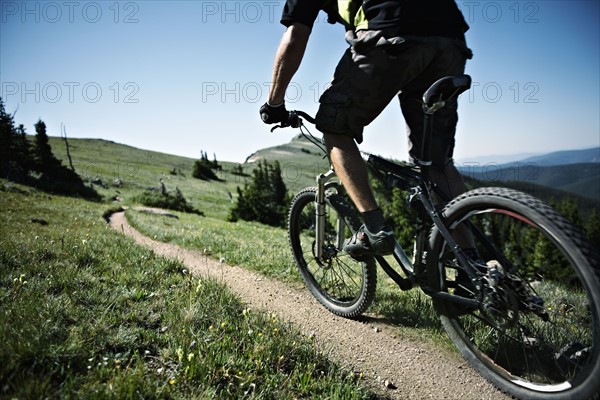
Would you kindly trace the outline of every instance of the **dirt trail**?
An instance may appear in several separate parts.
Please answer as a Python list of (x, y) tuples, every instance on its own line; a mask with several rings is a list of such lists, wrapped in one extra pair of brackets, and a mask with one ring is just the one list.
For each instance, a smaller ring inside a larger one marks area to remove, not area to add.
[[(305, 290), (300, 290), (239, 267), (228, 265), (209, 258), (199, 252), (183, 249), (175, 245), (155, 241), (141, 234), (129, 225), (123, 213), (115, 213), (109, 223), (117, 230), (134, 239), (137, 243), (152, 248), (157, 254), (178, 259), (184, 263), (194, 275), (217, 278), (233, 290), (252, 308), (268, 310), (299, 327), (305, 334), (314, 336), (321, 349), (328, 353), (331, 358), (343, 365), (363, 374), (367, 384), (384, 398), (399, 399), (458, 399), (462, 400), (505, 399), (509, 398), (485, 380), (464, 361), (457, 356), (445, 354), (428, 345), (397, 336), (390, 330), (378, 325), (337, 317), (326, 310)], [(386, 380), (392, 384), (391, 388), (385, 387)]]

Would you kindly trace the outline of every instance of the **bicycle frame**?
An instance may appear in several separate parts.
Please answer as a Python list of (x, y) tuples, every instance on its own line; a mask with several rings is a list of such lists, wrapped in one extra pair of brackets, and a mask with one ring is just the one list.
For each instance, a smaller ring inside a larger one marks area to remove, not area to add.
[[(446, 102), (457, 97), (461, 93), (470, 87), (471, 79), (467, 75), (459, 77), (449, 77), (443, 78), (434, 83), (423, 95), (423, 109), (424, 115), (423, 138), (421, 159), (414, 160), (420, 171), (407, 167), (403, 167), (375, 156), (369, 156), (367, 162), (387, 172), (389, 177), (396, 179), (396, 184), (410, 190), (412, 199), (417, 199), (423, 206), (422, 210), (439, 230), (459, 261), (460, 265), (469, 265), (468, 260), (462, 252), (448, 229), (444, 225), (441, 214), (437, 211), (433, 201), (433, 192), (446, 202), (445, 197), (437, 188), (430, 178), (429, 169), (432, 164), (430, 154), (430, 140), (432, 129), (433, 116), (436, 111), (445, 106)], [(386, 273), (404, 290), (411, 289), (419, 276), (426, 272), (424, 256), (428, 246), (427, 236), (422, 225), (426, 215), (419, 215), (418, 221), (414, 263), (409, 258), (397, 241), (392, 255), (408, 278), (403, 278), (389, 264), (384, 257), (379, 256), (375, 257)], [(323, 257), (324, 253), (326, 214), (326, 195), (327, 183), (336, 176), (332, 166), (329, 171), (317, 177), (317, 191), (315, 201), (315, 228), (316, 233), (314, 255), (319, 259)], [(288, 126), (301, 127), (302, 123), (300, 116), (314, 123), (314, 119), (302, 111), (292, 111), (290, 115), (290, 121), (278, 127)], [(345, 222), (340, 214), (336, 225), (336, 248), (341, 249), (345, 240), (344, 233)], [(477, 279), (476, 271), (472, 268), (465, 268), (469, 278), (473, 280)], [(458, 297), (449, 294), (440, 292), (440, 296), (449, 296), (453, 299)], [(427, 293), (433, 296), (437, 293)], [(342, 190), (340, 185), (338, 191)]]
[[(445, 197), (431, 180), (429, 173), (430, 162), (427, 150), (424, 155), (425, 160), (417, 160), (419, 171), (411, 167), (398, 165), (373, 155), (369, 155), (365, 161), (377, 170), (382, 170), (388, 173), (388, 183), (392, 186), (396, 186), (410, 191), (411, 202), (415, 201), (423, 205), (417, 220), (417, 234), (415, 240), (415, 253), (412, 261), (398, 242), (396, 242), (393, 257), (407, 278), (402, 277), (388, 262), (384, 257), (380, 256), (375, 257), (381, 267), (402, 290), (408, 290), (414, 287), (415, 282), (423, 283), (422, 278), (426, 276), (426, 255), (428, 248), (428, 233), (423, 225), (427, 217), (437, 227), (459, 261), (461, 265), (469, 265), (467, 259), (460, 249), (449, 230), (445, 226), (440, 213), (433, 202), (434, 194), (445, 201)], [(323, 257), (323, 252), (325, 239), (326, 211), (326, 197), (327, 183), (337, 176), (332, 166), (329, 171), (318, 176), (316, 180), (317, 190), (315, 201), (315, 229), (316, 233), (314, 253), (317, 258)], [(478, 301), (460, 298), (444, 292), (431, 291), (427, 286), (420, 285), (422, 289), (428, 294), (435, 297), (443, 297), (448, 300), (476, 306)], [(345, 240), (344, 229), (346, 225), (342, 215), (338, 215), (336, 223), (336, 248), (341, 249)], [(425, 137), (429, 136), (431, 125), (432, 114), (425, 114)], [(464, 268), (467, 274), (472, 281), (477, 278), (476, 272), (470, 268)], [(342, 186), (337, 185), (338, 193), (342, 190)]]

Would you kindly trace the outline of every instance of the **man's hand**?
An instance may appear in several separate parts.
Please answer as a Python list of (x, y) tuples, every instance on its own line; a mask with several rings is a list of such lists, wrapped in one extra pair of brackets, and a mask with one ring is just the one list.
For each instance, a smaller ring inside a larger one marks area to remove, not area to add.
[(289, 114), (285, 106), (285, 102), (277, 106), (272, 106), (267, 103), (260, 107), (260, 116), (264, 123), (269, 124), (279, 123), (283, 122), (287, 122), (289, 118)]

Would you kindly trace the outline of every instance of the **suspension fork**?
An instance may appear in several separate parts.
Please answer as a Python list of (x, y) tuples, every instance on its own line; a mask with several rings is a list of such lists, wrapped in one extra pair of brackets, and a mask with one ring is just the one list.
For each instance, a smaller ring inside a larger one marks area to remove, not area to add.
[[(327, 182), (336, 176), (336, 175), (332, 167), (328, 172), (321, 174), (317, 177), (317, 191), (315, 199), (315, 232), (316, 230), (315, 247), (314, 251), (316, 259), (321, 259), (323, 256), (323, 247), (325, 239), (326, 213), (325, 186)], [(341, 248), (344, 239), (343, 236), (343, 226), (344, 222), (338, 216), (337, 227), (337, 248)]]

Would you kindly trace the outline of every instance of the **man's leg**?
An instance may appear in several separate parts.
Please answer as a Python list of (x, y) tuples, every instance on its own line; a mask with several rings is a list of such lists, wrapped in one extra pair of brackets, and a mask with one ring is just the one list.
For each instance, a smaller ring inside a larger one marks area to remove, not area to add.
[(391, 228), (385, 224), (385, 219), (382, 211), (378, 206), (369, 183), (367, 169), (356, 144), (351, 136), (326, 134), (324, 136), (330, 159), (336, 174), (354, 203), (362, 214), (364, 225), (344, 243), (343, 249), (354, 258), (359, 259), (364, 255), (373, 254), (385, 255), (393, 252), (395, 242)]
[(372, 211), (378, 208), (378, 207), (368, 180), (368, 174), (366, 166), (362, 158), (357, 145), (352, 137), (343, 135), (337, 135), (327, 134), (323, 136), (328, 150), (330, 160), (338, 177), (352, 200), (361, 213)]
[[(441, 168), (434, 167), (430, 168), (430, 175), (433, 181), (447, 198), (452, 199), (467, 191), (463, 178), (452, 162), (450, 162), (445, 167)], [(457, 228), (453, 236), (460, 248), (465, 249), (470, 249), (475, 247), (473, 235), (468, 229), (461, 224)]]
[(441, 168), (434, 166), (430, 167), (430, 174), (433, 181), (448, 199), (452, 199), (465, 192), (466, 188), (462, 176), (451, 161), (445, 167)]

